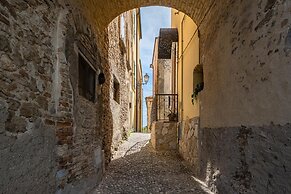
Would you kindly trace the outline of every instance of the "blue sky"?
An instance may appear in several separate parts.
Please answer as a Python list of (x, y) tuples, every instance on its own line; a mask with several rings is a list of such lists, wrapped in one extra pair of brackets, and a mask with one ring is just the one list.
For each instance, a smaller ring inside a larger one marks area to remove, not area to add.
[(141, 14), (142, 34), (143, 36), (141, 42), (140, 49), (142, 65), (144, 76), (147, 72), (150, 77), (148, 84), (143, 86), (143, 126), (147, 126), (147, 111), (145, 101), (146, 96), (152, 96), (152, 69), (150, 69), (150, 64), (152, 63), (152, 59), (154, 44), (155, 37), (158, 37), (160, 28), (170, 27), (171, 25), (170, 9), (165, 7), (142, 7), (141, 10)]

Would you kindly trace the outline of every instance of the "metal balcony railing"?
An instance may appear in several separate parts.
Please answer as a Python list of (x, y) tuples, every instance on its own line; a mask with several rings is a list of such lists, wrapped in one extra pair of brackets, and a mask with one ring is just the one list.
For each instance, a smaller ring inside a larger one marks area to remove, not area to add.
[(155, 102), (156, 108), (155, 106), (156, 112), (156, 121), (175, 122), (179, 121), (178, 120), (178, 95), (176, 94), (156, 94), (155, 97)]

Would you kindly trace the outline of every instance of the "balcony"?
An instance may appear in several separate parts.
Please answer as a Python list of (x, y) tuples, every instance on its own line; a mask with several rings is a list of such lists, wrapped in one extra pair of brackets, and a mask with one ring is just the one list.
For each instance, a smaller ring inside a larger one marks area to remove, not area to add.
[(178, 122), (178, 95), (176, 94), (156, 94), (155, 97), (155, 105), (157, 106), (153, 107), (155, 109), (156, 115), (155, 113), (156, 119), (156, 121), (171, 122)]

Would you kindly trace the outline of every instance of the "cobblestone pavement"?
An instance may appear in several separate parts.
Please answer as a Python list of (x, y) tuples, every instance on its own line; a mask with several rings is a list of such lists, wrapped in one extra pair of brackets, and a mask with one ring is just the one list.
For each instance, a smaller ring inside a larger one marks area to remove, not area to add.
[[(139, 151), (142, 146), (142, 145), (138, 147), (137, 144), (139, 144), (142, 142), (148, 142), (150, 139), (150, 134), (140, 133), (133, 133), (129, 136), (128, 141), (122, 142), (124, 143), (120, 145), (118, 151), (116, 151), (113, 155), (113, 160), (115, 160), (119, 158), (123, 157), (126, 155), (128, 155), (136, 150), (137, 151)], [(138, 149), (135, 149), (136, 148)]]
[(179, 193), (184, 194), (189, 193), (198, 194), (211, 193), (202, 185), (195, 181), (190, 172), (182, 163), (182, 160), (175, 154), (168, 154), (156, 153), (152, 148), (149, 142), (150, 135), (145, 134), (133, 134), (133, 136), (129, 138), (129, 141), (123, 144), (119, 153), (115, 154), (115, 158), (110, 164), (107, 170), (105, 177), (97, 189), (92, 193), (97, 194), (128, 194), (167, 193), (172, 194)]

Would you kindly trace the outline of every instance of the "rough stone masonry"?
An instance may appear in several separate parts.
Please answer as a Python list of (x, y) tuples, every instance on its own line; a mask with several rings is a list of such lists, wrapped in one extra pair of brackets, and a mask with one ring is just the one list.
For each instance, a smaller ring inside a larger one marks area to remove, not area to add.
[[(121, 81), (121, 87), (125, 89), (125, 77), (126, 65), (124, 61), (125, 54), (121, 54), (119, 44), (119, 27), (117, 19), (108, 26), (108, 31), (115, 32), (108, 39), (107, 32), (96, 34), (81, 12), (65, 3), (56, 1), (24, 1), (2, 0), (0, 4), (0, 96), (0, 193), (61, 193), (86, 192), (94, 188), (103, 176), (104, 163), (109, 163), (111, 156), (112, 143), (117, 144), (121, 139), (120, 135), (112, 139), (113, 132), (118, 134), (123, 130), (117, 127), (113, 128), (113, 122), (125, 123), (128, 101), (128, 96), (122, 95), (120, 104), (112, 106), (112, 83), (113, 73)], [(92, 102), (79, 95), (78, 76), (78, 57), (81, 53), (96, 70), (97, 75), (102, 72), (106, 75), (106, 83), (102, 86), (96, 82), (96, 100)], [(108, 52), (115, 58), (108, 64)], [(121, 109), (116, 113), (112, 112), (113, 109)]]
[(200, 97), (201, 103), (201, 116), (197, 118), (190, 118), (182, 125), (184, 133), (181, 153), (192, 165), (195, 175), (205, 182), (217, 193), (290, 193), (290, 186), (288, 182), (290, 178), (290, 151), (290, 135), (289, 130), (291, 104), (290, 65), (290, 12), (291, 2), (287, 0), (277, 1), (273, 0), (247, 1), (221, 0), (223, 1), (199, 0), (195, 1), (189, 0), (180, 1), (168, 0), (112, 1), (100, 7), (97, 1), (86, 0), (86, 1), (75, 0), (76, 4), (86, 11), (86, 18), (98, 28), (103, 28), (116, 16), (124, 11), (135, 7), (153, 5), (162, 5), (175, 8), (189, 15), (199, 27), (200, 35), (200, 62), (203, 66), (205, 87)]
[[(0, 192), (5, 193), (67, 193), (93, 187), (102, 176), (103, 149), (107, 158), (110, 153), (110, 136), (113, 132), (113, 115), (109, 114), (111, 85), (110, 79), (100, 88), (95, 103), (88, 102), (78, 96), (78, 88), (76, 84), (77, 60), (77, 51), (84, 47), (84, 54), (97, 70), (104, 73), (108, 79), (111, 75), (111, 69), (108, 57), (109, 45), (108, 26), (113, 19), (123, 12), (140, 6), (161, 5), (175, 8), (189, 15), (200, 28), (200, 59), (204, 69), (205, 88), (201, 97), (202, 108), (198, 131), (190, 132), (188, 138), (197, 137), (192, 146), (196, 146), (195, 153), (187, 155), (191, 157), (197, 156), (196, 162), (192, 164), (195, 175), (204, 181), (218, 193), (291, 193), (290, 183), (291, 175), (290, 157), (291, 137), (290, 133), (291, 87), (290, 81), (291, 25), (290, 12), (291, 4), (289, 0), (267, 0), (251, 1), (223, 0), (219, 1), (203, 0), (143, 0), (113, 1), (91, 0), (58, 1), (36, 0), (27, 1), (21, 0), (0, 0), (0, 175)], [(198, 129), (190, 125), (189, 130)]]

